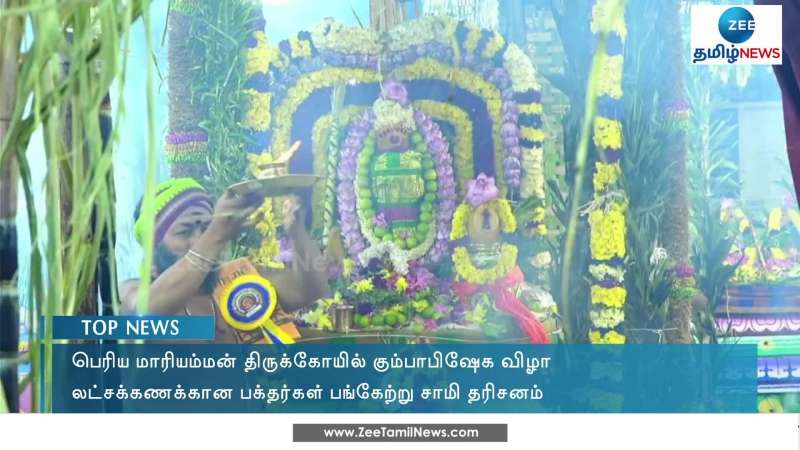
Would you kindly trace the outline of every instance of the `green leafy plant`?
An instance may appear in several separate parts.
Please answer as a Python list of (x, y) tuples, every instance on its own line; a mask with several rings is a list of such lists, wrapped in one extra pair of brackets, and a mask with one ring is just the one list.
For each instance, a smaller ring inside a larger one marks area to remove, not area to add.
[[(0, 147), (0, 164), (5, 165), (13, 155), (18, 162), (31, 235), (30, 282), (25, 288), (31, 301), (28, 310), (28, 320), (32, 327), (30, 342), (31, 377), (23, 383), (32, 385), (34, 409), (52, 410), (52, 316), (75, 314), (80, 304), (96, 291), (95, 274), (103, 240), (110, 241), (108, 257), (113, 260), (113, 220), (115, 203), (112, 170), (113, 151), (118, 137), (114, 132), (108, 141), (104, 141), (100, 121), (101, 110), (113, 83), (122, 91), (130, 24), (140, 16), (144, 16), (146, 32), (149, 26), (148, 1), (55, 2), (40, 0), (33, 0), (23, 3), (0, 3), (0, 19), (22, 17), (30, 26), (30, 46), (19, 55), (15, 88), (1, 93), (15, 92), (9, 127)], [(46, 206), (44, 210), (36, 210), (33, 191), (40, 189), (32, 183), (29, 147), (31, 136), (39, 129), (43, 135), (46, 166), (45, 188)], [(148, 69), (148, 156), (151, 162), (146, 191), (151, 194), (150, 202), (146, 198), (142, 211), (144, 217), (153, 218), (152, 204), (155, 152), (152, 75)], [(146, 299), (149, 282), (144, 282), (141, 291)], [(145, 263), (152, 260), (152, 252), (147, 252)], [(39, 327), (39, 316), (44, 316), (43, 327)], [(152, 238), (152, 227), (147, 233)]]
[(692, 108), (689, 126), (689, 161), (691, 212), (691, 228), (693, 236), (692, 258), (697, 286), (707, 299), (706, 305), (697, 312), (696, 323), (701, 336), (716, 343), (717, 335), (714, 312), (724, 298), (725, 288), (736, 271), (738, 264), (729, 265), (725, 263), (731, 251), (736, 235), (735, 224), (721, 221), (721, 198), (736, 195), (740, 187), (736, 178), (737, 167), (728, 157), (728, 143), (735, 135), (736, 130), (734, 124), (713, 116), (710, 73), (699, 70), (687, 85), (687, 93)]

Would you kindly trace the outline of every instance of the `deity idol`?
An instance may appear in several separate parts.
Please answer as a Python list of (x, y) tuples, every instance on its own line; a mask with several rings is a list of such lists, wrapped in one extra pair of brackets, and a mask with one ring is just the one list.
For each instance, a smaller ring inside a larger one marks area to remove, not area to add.
[(457, 277), (452, 289), (462, 301), (469, 302), (477, 294), (482, 294), (493, 302), (492, 308), (511, 316), (531, 343), (543, 344), (550, 342), (549, 334), (553, 330), (548, 330), (534, 311), (539, 312), (541, 319), (546, 320), (555, 307), (551, 297), (542, 290), (525, 283), (524, 276), (517, 262), (517, 247), (502, 240), (502, 233), (512, 233), (516, 230), (517, 224), (508, 201), (499, 197), (499, 193), (493, 178), (480, 174), (476, 179), (469, 182), (468, 191), (465, 201), (457, 209), (454, 216), (451, 240), (466, 241), (467, 245), (460, 245), (454, 249), (452, 257)]

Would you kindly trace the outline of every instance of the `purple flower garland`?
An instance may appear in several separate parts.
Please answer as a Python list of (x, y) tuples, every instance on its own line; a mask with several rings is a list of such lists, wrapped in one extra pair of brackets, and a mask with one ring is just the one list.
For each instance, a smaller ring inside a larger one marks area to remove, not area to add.
[(430, 261), (437, 262), (447, 253), (452, 216), (456, 206), (456, 185), (453, 170), (453, 162), (449, 150), (449, 144), (443, 135), (439, 126), (430, 118), (420, 110), (415, 109), (414, 117), (418, 128), (423, 137), (432, 156), (438, 179), (438, 186), (437, 199), (439, 203), (436, 219), (436, 234), (434, 244), (428, 254)]
[[(456, 187), (452, 160), (449, 150), (449, 145), (440, 128), (432, 119), (419, 110), (415, 110), (414, 117), (419, 131), (422, 135), (431, 154), (438, 180), (437, 199), (440, 205), (437, 209), (434, 244), (426, 257), (432, 262), (437, 262), (447, 253), (452, 216), (456, 206)], [(354, 182), (357, 175), (358, 157), (366, 138), (374, 123), (375, 117), (371, 111), (367, 111), (353, 122), (349, 129), (342, 152), (341, 161), (338, 171), (339, 182), (337, 193), (342, 231), (344, 241), (350, 255), (356, 256), (367, 248), (367, 241), (361, 232), (356, 207), (356, 195)]]
[[(503, 162), (504, 177), (509, 188), (518, 191), (521, 181), (521, 153), (518, 109), (511, 86), (510, 76), (506, 70), (478, 56), (466, 53), (460, 63), (464, 67), (473, 71), (483, 77), (501, 91), (502, 109), (502, 122), (500, 127), (504, 153)], [(283, 100), (289, 87), (293, 85), (301, 75), (319, 70), (326, 66), (339, 67), (350, 67), (377, 70), (379, 65), (377, 56), (354, 53), (345, 53), (324, 48), (317, 56), (292, 61), (287, 69), (278, 73), (276, 82), (273, 86), (273, 95), (272, 104), (274, 108)], [(455, 61), (452, 47), (436, 42), (431, 42), (421, 45), (413, 46), (390, 55), (380, 62), (384, 73), (390, 73), (399, 67), (412, 63), (421, 57), (429, 57), (451, 64)]]
[(345, 244), (350, 255), (356, 256), (367, 248), (367, 243), (359, 228), (359, 222), (356, 210), (356, 197), (354, 181), (357, 174), (358, 156), (364, 144), (366, 138), (374, 123), (375, 118), (372, 111), (366, 111), (362, 116), (355, 119), (349, 129), (342, 152), (338, 173), (339, 183), (337, 189), (337, 196), (341, 221), (341, 229)]

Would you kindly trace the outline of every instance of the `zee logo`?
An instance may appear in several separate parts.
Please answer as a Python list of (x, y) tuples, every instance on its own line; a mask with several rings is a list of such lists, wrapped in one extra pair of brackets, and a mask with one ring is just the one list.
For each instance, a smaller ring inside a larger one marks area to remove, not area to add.
[(755, 20), (753, 16), (747, 9), (740, 7), (731, 7), (723, 12), (719, 19), (718, 25), (719, 31), (722, 37), (729, 42), (735, 44), (741, 44), (751, 38), (755, 30)]

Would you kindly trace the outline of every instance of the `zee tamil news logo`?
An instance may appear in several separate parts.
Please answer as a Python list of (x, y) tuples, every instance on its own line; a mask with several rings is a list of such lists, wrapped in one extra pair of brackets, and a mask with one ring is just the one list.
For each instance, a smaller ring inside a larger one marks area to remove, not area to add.
[(691, 11), (691, 34), (692, 62), (696, 64), (759, 64), (770, 65), (782, 63), (782, 32), (781, 5), (735, 6), (694, 5)]

